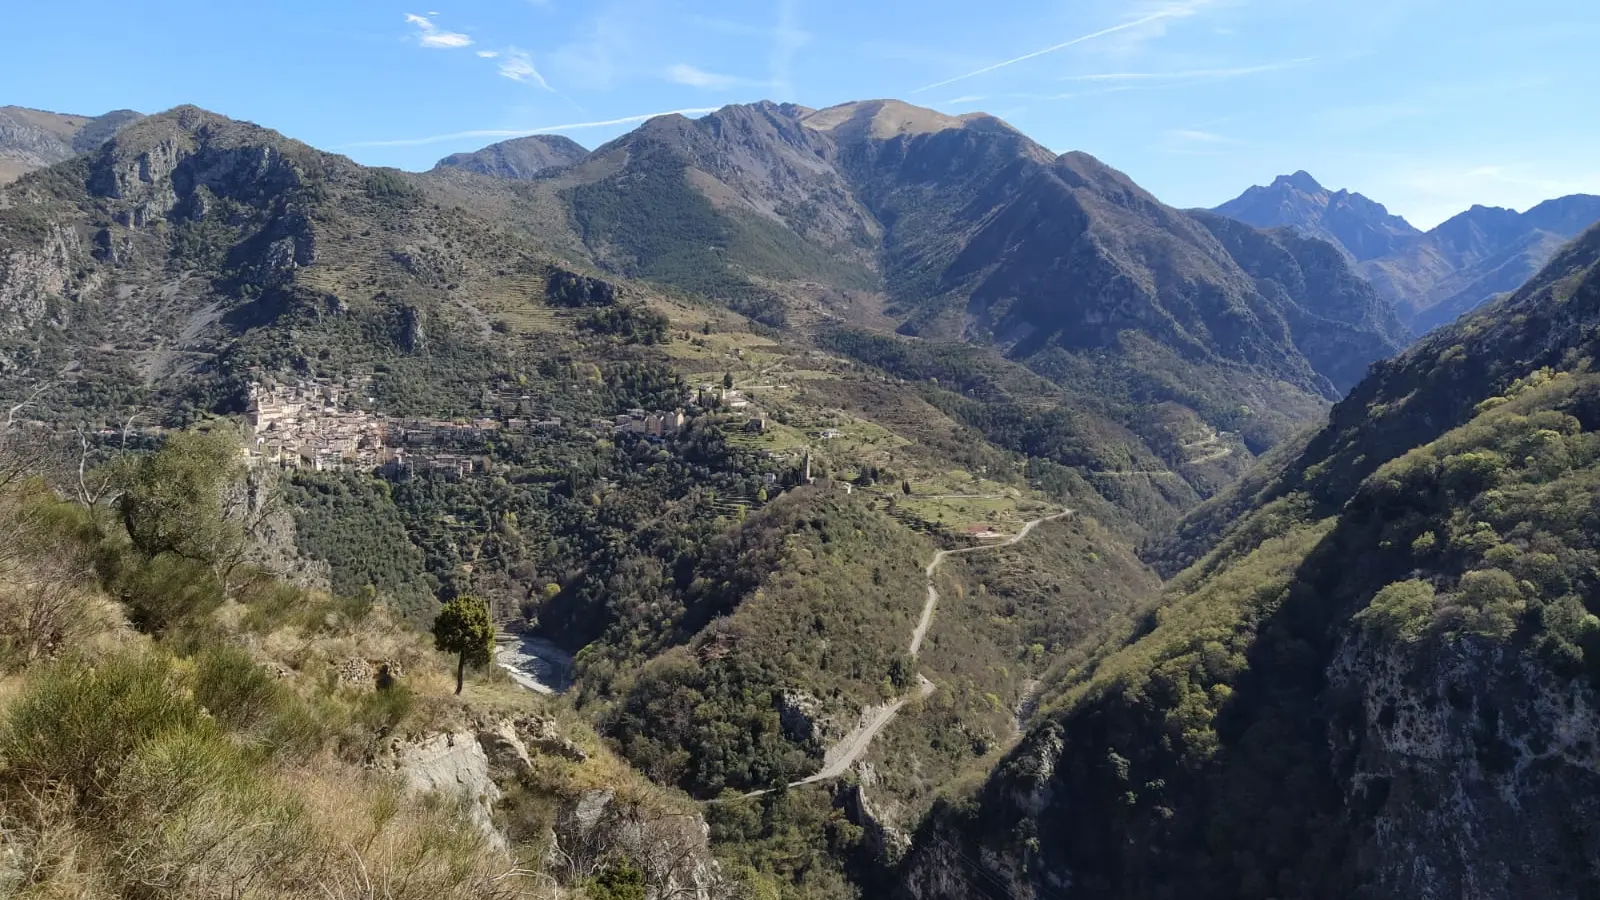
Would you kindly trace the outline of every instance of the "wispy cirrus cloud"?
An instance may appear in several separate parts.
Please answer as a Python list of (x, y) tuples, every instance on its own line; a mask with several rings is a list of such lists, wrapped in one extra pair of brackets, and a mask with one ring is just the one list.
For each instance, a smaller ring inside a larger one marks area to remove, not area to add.
[(488, 59), (492, 59), (496, 58), (500, 55), (499, 51), (491, 50), (481, 50), (476, 52), (476, 55), (482, 58)]
[(1174, 139), (1190, 143), (1207, 144), (1237, 144), (1242, 142), (1237, 139), (1228, 137), (1214, 132), (1201, 129), (1172, 129), (1167, 132), (1167, 136)]
[(527, 52), (514, 47), (507, 49), (503, 54), (498, 65), (498, 71), (501, 76), (517, 82), (533, 84), (547, 91), (555, 92), (534, 64), (532, 56)]
[(439, 49), (459, 49), (473, 45), (472, 37), (462, 33), (443, 30), (429, 17), (411, 13), (407, 13), (404, 20), (415, 28), (414, 36), (421, 47)]
[(1243, 140), (1225, 135), (1210, 129), (1203, 124), (1189, 127), (1168, 129), (1163, 135), (1163, 150), (1167, 153), (1175, 155), (1198, 156), (1224, 155), (1245, 144)]
[(667, 80), (685, 86), (715, 90), (723, 90), (753, 83), (750, 79), (706, 71), (685, 63), (679, 63), (669, 67), (664, 74)]
[(1250, 66), (1195, 69), (1166, 72), (1125, 72), (1081, 74), (1063, 77), (1063, 81), (1119, 84), (1162, 83), (1166, 84), (1196, 81), (1216, 81), (1284, 71), (1307, 66), (1317, 62), (1318, 57), (1305, 57), (1286, 61)]
[(912, 93), (918, 94), (987, 74), (1008, 67), (1093, 41), (1172, 20), (1195, 16), (1214, 0), (1178, 0), (1161, 6), (1138, 18), (1070, 39), (1045, 48), (973, 70), (966, 73), (915, 89)]
[(627, 116), (605, 120), (544, 126), (527, 129), (485, 129), (464, 131), (414, 138), (362, 141), (343, 144), (340, 148), (421, 146), (468, 139), (485, 138), (503, 139), (543, 134), (568, 132), (633, 124), (668, 115), (698, 116), (717, 111), (714, 107), (702, 108), (690, 108)]
[(810, 41), (810, 35), (800, 27), (798, 0), (778, 0), (777, 25), (772, 34), (772, 44), (768, 59), (771, 84), (773, 88), (786, 95), (794, 93), (792, 74), (793, 63), (799, 53)]

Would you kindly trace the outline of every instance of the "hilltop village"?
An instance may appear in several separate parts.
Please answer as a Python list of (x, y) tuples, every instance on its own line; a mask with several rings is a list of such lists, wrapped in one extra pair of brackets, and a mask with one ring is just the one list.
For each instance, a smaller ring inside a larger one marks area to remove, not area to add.
[[(561, 417), (540, 416), (531, 397), (511, 391), (484, 391), (483, 416), (454, 420), (393, 417), (371, 412), (372, 399), (366, 395), (371, 379), (340, 383), (329, 379), (309, 379), (291, 383), (257, 382), (251, 386), (247, 417), (250, 429), (245, 452), (251, 463), (315, 471), (346, 469), (377, 470), (442, 470), (462, 475), (487, 467), (485, 444), (501, 434), (563, 428)], [(656, 440), (672, 437), (687, 427), (690, 418), (683, 408), (668, 410), (633, 409), (612, 419), (597, 419), (583, 424), (598, 433), (633, 434)], [(718, 390), (716, 397), (731, 408), (747, 409), (749, 405), (735, 390)], [(706, 384), (699, 396), (714, 388)]]

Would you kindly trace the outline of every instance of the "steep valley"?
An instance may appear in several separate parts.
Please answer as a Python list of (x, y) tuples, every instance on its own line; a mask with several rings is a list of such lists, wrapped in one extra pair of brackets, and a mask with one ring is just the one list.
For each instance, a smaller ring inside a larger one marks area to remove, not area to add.
[[(1087, 153), (1053, 154), (993, 115), (953, 116), (881, 99), (819, 110), (768, 102), (654, 119), (592, 152), (562, 138), (517, 138), (416, 173), (371, 167), (200, 108), (29, 125), (29, 170), (0, 190), (0, 783), (0, 887), (23, 896), (737, 898), (1590, 896), (1596, 889), (1594, 675), (1600, 654), (1591, 524), (1599, 231), (1587, 231), (1514, 295), (1415, 344), (1391, 299), (1333, 239), (1172, 208)], [(560, 663), (531, 691), (506, 671), (540, 655)]]

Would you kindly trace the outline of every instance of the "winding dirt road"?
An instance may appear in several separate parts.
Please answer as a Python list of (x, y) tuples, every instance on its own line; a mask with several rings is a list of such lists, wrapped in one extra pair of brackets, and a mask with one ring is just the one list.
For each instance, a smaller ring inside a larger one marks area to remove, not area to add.
[[(934, 692), (936, 685), (919, 673), (917, 686), (912, 691), (890, 703), (864, 711), (858, 725), (826, 752), (823, 767), (811, 776), (791, 783), (786, 787), (793, 788), (835, 779), (845, 774), (866, 751), (875, 737), (894, 720), (900, 710), (915, 695), (925, 698)], [(908, 652), (914, 659), (918, 654), (940, 600), (933, 579), (940, 565), (949, 557), (1010, 546), (1020, 543), (1039, 525), (1071, 516), (1074, 510), (1064, 510), (1059, 513), (1026, 523), (1018, 533), (1002, 541), (954, 550), (938, 550), (924, 571), (927, 581), (927, 600), (912, 636)], [(770, 788), (744, 794), (743, 798), (756, 798), (772, 792)]]
[(998, 542), (953, 550), (938, 550), (925, 570), (927, 581), (927, 599), (918, 624), (914, 629), (908, 653), (916, 659), (940, 599), (932, 581), (938, 568), (950, 556), (973, 553), (1017, 544), (1024, 540), (1033, 529), (1042, 524), (1072, 515), (1073, 510), (1066, 510), (1051, 516), (1027, 522), (1017, 534)]

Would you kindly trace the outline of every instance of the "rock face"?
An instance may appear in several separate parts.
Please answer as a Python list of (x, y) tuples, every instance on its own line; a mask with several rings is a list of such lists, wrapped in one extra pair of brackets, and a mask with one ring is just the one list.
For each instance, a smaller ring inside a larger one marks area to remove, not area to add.
[(492, 812), (503, 793), (492, 775), (490, 759), (481, 742), (470, 732), (439, 733), (414, 742), (397, 742), (392, 748), (392, 766), (412, 790), (423, 793), (434, 793), (463, 800), (472, 822), (500, 849), (508, 846), (504, 836), (493, 823)]
[[(719, 900), (727, 895), (723, 877), (709, 847), (709, 828), (700, 814), (659, 806), (634, 798), (620, 799), (615, 789), (594, 789), (550, 797), (557, 809), (546, 866), (563, 884), (578, 885), (602, 866), (620, 856), (640, 867), (658, 896)], [(529, 715), (513, 719), (488, 719), (468, 728), (392, 742), (381, 764), (396, 773), (412, 791), (437, 794), (462, 801), (471, 821), (496, 847), (505, 848), (509, 843), (495, 822), (494, 813), (509, 789), (539, 790), (532, 778), (535, 758), (544, 753), (581, 764), (588, 755), (560, 733), (553, 721)]]
[(564, 806), (557, 820), (548, 868), (567, 875), (564, 881), (575, 883), (609, 860), (621, 856), (641, 868), (649, 884), (658, 886), (653, 896), (718, 900), (731, 895), (709, 847), (709, 828), (702, 816), (648, 808), (636, 802), (620, 800), (612, 789), (588, 790)]
[(440, 160), (434, 169), (457, 169), (506, 179), (527, 180), (552, 170), (575, 164), (587, 156), (589, 151), (571, 139), (558, 135), (535, 135), (497, 143), (471, 153), (457, 153)]
[(1588, 683), (1552, 677), (1535, 665), (1520, 664), (1513, 651), (1486, 641), (1470, 642), (1434, 659), (1420, 659), (1358, 636), (1347, 643), (1329, 669), (1330, 691), (1359, 695), (1362, 713), (1357, 728), (1332, 732), (1334, 765), (1350, 772), (1344, 788), (1349, 807), (1373, 809), (1369, 825), (1361, 831), (1351, 851), (1371, 867), (1363, 874), (1373, 895), (1438, 900), (1462, 897), (1569, 896), (1578, 885), (1600, 886), (1600, 870), (1571, 871), (1571, 854), (1600, 861), (1600, 838), (1572, 824), (1600, 816), (1600, 699)]
[(903, 819), (903, 810), (874, 801), (872, 795), (879, 782), (876, 768), (872, 763), (864, 762), (858, 765), (859, 779), (855, 784), (842, 784), (837, 790), (838, 800), (850, 821), (863, 829), (867, 845), (878, 858), (893, 864), (901, 860), (911, 845), (912, 838)]
[(1328, 241), (1343, 252), (1384, 298), (1396, 304), (1401, 320), (1416, 333), (1424, 333), (1452, 321), (1495, 296), (1517, 290), (1548, 262), (1563, 244), (1600, 219), (1600, 197), (1575, 195), (1547, 201), (1522, 214), (1506, 209), (1476, 206), (1424, 234), (1374, 201), (1345, 191), (1329, 192), (1305, 172), (1279, 177), (1272, 185), (1252, 187), (1235, 200), (1216, 208), (1214, 212), (1259, 228), (1289, 227), (1300, 233)]
[(779, 693), (775, 699), (781, 726), (786, 736), (797, 742), (815, 742), (820, 745), (827, 745), (843, 736), (848, 729), (835, 717), (829, 715), (822, 701), (806, 692), (799, 690), (787, 690)]

